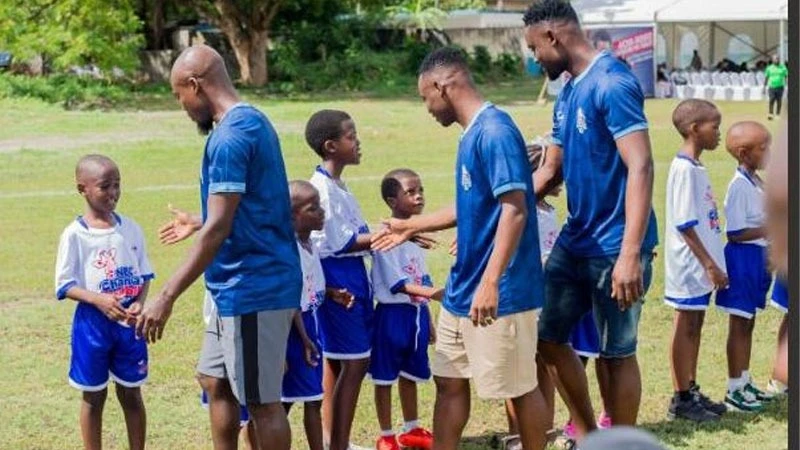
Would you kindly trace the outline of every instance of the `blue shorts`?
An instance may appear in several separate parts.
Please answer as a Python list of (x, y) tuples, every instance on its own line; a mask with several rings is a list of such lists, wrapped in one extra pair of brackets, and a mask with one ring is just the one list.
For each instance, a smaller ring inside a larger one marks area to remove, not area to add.
[(369, 280), (364, 263), (364, 257), (348, 257), (346, 258), (327, 258), (322, 260), (322, 264), (327, 286), (337, 288), (345, 288), (355, 296), (354, 306), (348, 309), (327, 297), (317, 311), (317, 317), (319, 324), (324, 358), (335, 360), (352, 360), (369, 358), (372, 339), (372, 324), (374, 308)]
[(776, 278), (773, 288), (771, 299), (771, 305), (779, 310), (785, 314), (788, 313), (789, 305), (789, 299), (788, 290), (785, 281), (782, 279)]
[(429, 381), (431, 372), (428, 354), (428, 349), (430, 334), (430, 313), (428, 305), (394, 304), (386, 304), (378, 303), (375, 312), (375, 329), (369, 373), (374, 383), (378, 385), (390, 385), (396, 382), (400, 376), (409, 380), (417, 382)]
[[(240, 428), (246, 425), (249, 419), (249, 413), (245, 405), (240, 405)], [(207, 392), (202, 390), (200, 398), (201, 402), (201, 406), (205, 409), (209, 409), (209, 402)]]
[(729, 287), (717, 293), (715, 303), (719, 309), (730, 314), (749, 319), (753, 318), (757, 309), (765, 309), (767, 296), (772, 280), (772, 274), (767, 270), (768, 264), (767, 248), (755, 244), (737, 243), (729, 242), (725, 248), (725, 258), (729, 282)]
[(574, 351), (580, 356), (588, 358), (598, 358), (600, 351), (600, 339), (592, 311), (589, 311), (583, 316), (573, 329), (570, 338), (570, 342)]
[[(548, 258), (545, 269), (545, 304), (539, 319), (539, 340), (559, 344), (567, 344), (573, 329), (587, 312), (593, 311), (600, 338), (600, 356), (606, 358), (624, 358), (636, 354), (638, 326), (643, 300), (638, 301), (624, 311), (621, 311), (616, 300), (611, 297), (611, 275), (617, 259), (616, 255), (601, 257), (580, 257), (572, 255), (560, 245), (556, 245)], [(652, 253), (642, 254), (643, 277), (645, 292), (649, 289), (652, 276)]]
[[(281, 401), (287, 403), (321, 401), (323, 394), (322, 381), (323, 367), (322, 360), (318, 361), (317, 366), (310, 366), (305, 359), (305, 346), (296, 328), (292, 326), (288, 340), (286, 358), (287, 370), (283, 376)], [(307, 311), (302, 313), (302, 319), (308, 336), (317, 346), (319, 351), (321, 344), (318, 335), (316, 316), (315, 311)]]
[(99, 309), (86, 303), (79, 303), (75, 311), (72, 328), (71, 345), (72, 353), (69, 374), (69, 384), (80, 390), (90, 392), (100, 391), (106, 387), (110, 378), (120, 385), (131, 388), (139, 387), (146, 381), (148, 374), (148, 353), (145, 339), (136, 339), (134, 328), (109, 320)]

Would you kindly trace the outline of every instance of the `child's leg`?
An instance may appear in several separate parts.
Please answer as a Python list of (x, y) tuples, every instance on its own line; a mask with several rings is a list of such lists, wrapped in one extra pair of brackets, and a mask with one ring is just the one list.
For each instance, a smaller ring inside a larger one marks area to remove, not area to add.
[(749, 319), (731, 314), (729, 321), (729, 330), (727, 342), (728, 374), (730, 379), (737, 379), (741, 377), (742, 372), (749, 369), (749, 363), (751, 355), (752, 337), (752, 333), (754, 328), (755, 318)]
[(778, 381), (784, 385), (788, 385), (788, 316), (784, 314), (779, 330), (778, 339), (773, 368), (772, 379)]
[(254, 450), (255, 448), (254, 444), (255, 440), (255, 434), (254, 426), (252, 421), (248, 421), (245, 425), (240, 427), (239, 437), (243, 443), (244, 450)]
[(102, 446), (102, 415), (107, 394), (107, 389), (106, 388), (95, 392), (83, 392), (80, 416), (81, 432), (85, 450), (101, 450)]
[(399, 379), (399, 395), (402, 412), (405, 423), (414, 422), (418, 421), (418, 408), (417, 387), (417, 383), (401, 376)]
[(145, 446), (146, 426), (146, 413), (145, 408), (139, 387), (130, 388), (117, 384), (116, 387), (116, 393), (124, 414), (128, 434), (129, 446), (130, 450), (143, 450)]
[[(392, 431), (392, 424), (391, 409), (392, 405), (391, 400), (391, 395), (392, 385), (380, 385), (376, 384), (374, 393), (375, 399), (375, 404), (377, 416), (381, 432)], [(401, 391), (401, 405), (402, 403), (402, 389)]]
[(332, 403), (333, 415), (332, 413), (330, 450), (344, 450), (348, 449), (351, 429), (362, 382), (366, 374), (369, 364), (369, 358), (340, 361), (341, 369), (333, 390)]
[(322, 412), (322, 419), (323, 433), (325, 441), (330, 443), (334, 412), (333, 403), (333, 397), (335, 388), (341, 369), (341, 362), (336, 360), (332, 360), (325, 358), (323, 366), (323, 389)]
[(689, 392), (691, 382), (695, 380), (701, 333), (705, 311), (676, 310), (674, 319), (673, 334), (670, 352), (673, 385), (675, 392)]
[(323, 450), (324, 446), (323, 441), (323, 436), (321, 420), (321, 401), (313, 401), (304, 403), (304, 426), (309, 447), (309, 450)]

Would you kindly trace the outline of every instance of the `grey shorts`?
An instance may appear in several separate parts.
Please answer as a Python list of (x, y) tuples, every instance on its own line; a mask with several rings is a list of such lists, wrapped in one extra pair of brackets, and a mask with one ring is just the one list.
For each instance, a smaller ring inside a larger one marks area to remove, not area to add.
[(288, 337), (295, 309), (284, 309), (280, 310), (264, 311), (229, 317), (220, 317), (217, 313), (213, 316), (206, 330), (197, 369), (199, 374), (221, 379), (227, 379), (230, 383), (233, 393), (242, 405), (275, 403), (280, 402)]

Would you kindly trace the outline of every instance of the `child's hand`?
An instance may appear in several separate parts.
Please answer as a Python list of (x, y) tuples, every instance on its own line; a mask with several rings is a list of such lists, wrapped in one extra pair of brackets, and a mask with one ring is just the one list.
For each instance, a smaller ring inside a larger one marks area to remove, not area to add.
[(454, 238), (450, 245), (449, 250), (449, 254), (454, 257), (457, 256), (458, 245), (457, 244), (457, 238)]
[(311, 340), (307, 340), (304, 342), (305, 352), (305, 361), (309, 366), (314, 367), (318, 366), (320, 358), (320, 355), (316, 346)]
[(141, 313), (143, 307), (142, 302), (138, 301), (134, 301), (126, 310), (127, 314), (126, 322), (130, 325), (135, 325), (137, 316)]
[(352, 294), (346, 289), (328, 288), (328, 294), (332, 300), (348, 309), (350, 309), (354, 305), (355, 299), (354, 295)]
[(97, 294), (92, 304), (96, 307), (108, 318), (113, 321), (127, 320), (128, 316), (127, 311), (123, 308), (121, 303), (124, 298), (124, 296), (109, 294), (102, 294)]
[(430, 297), (430, 299), (438, 301), (442, 301), (444, 294), (444, 288), (438, 288)]
[(159, 238), (161, 243), (165, 245), (171, 245), (186, 239), (199, 229), (201, 225), (197, 221), (192, 215), (169, 204), (168, 208), (173, 217), (171, 221), (163, 225), (159, 230)]
[(726, 289), (729, 285), (729, 281), (727, 275), (715, 264), (707, 269), (707, 275), (714, 286), (716, 290)]

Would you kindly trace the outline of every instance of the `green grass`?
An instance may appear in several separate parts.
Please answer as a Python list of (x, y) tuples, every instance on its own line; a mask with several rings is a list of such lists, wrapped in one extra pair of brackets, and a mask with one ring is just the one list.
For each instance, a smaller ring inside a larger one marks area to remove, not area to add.
[[(0, 425), (3, 448), (46, 449), (81, 448), (77, 418), (79, 394), (66, 384), (73, 302), (57, 303), (53, 296), (53, 270), (57, 241), (62, 229), (84, 207), (73, 186), (73, 165), (79, 156), (88, 152), (104, 152), (120, 163), (123, 179), (123, 196), (118, 210), (141, 223), (149, 245), (149, 254), (159, 277), (151, 291), (156, 291), (185, 255), (188, 243), (169, 248), (158, 245), (156, 230), (168, 218), (166, 203), (189, 209), (199, 208), (197, 184), (203, 141), (185, 115), (164, 96), (164, 111), (138, 112), (135, 104), (124, 112), (64, 111), (61, 107), (30, 100), (0, 100), (0, 228), (3, 241), (0, 250)], [(364, 154), (361, 166), (348, 168), (344, 175), (371, 224), (388, 214), (379, 194), (379, 178), (392, 167), (407, 166), (419, 171), (425, 184), (429, 212), (449, 203), (453, 197), (453, 166), (459, 129), (442, 129), (412, 95), (399, 99), (372, 98), (281, 100), (250, 93), (247, 99), (263, 109), (278, 129), (290, 178), (309, 178), (318, 160), (305, 145), (302, 133), (306, 120), (317, 108), (338, 108), (351, 112), (357, 124)], [(668, 356), (672, 311), (661, 302), (663, 290), (663, 261), (658, 257), (640, 328), (640, 361), (645, 385), (639, 422), (672, 448), (721, 449), (787, 449), (787, 402), (776, 403), (759, 416), (728, 415), (718, 424), (701, 426), (665, 422), (664, 414), (671, 391)], [(206, 412), (199, 407), (198, 388), (193, 377), (201, 340), (201, 287), (199, 283), (186, 292), (176, 306), (163, 341), (151, 347), (151, 379), (144, 389), (149, 418), (149, 449), (211, 448)], [(656, 164), (654, 203), (663, 237), (664, 190), (668, 165), (680, 143), (669, 118), (675, 102), (653, 100), (646, 103)], [(725, 352), (727, 317), (713, 309), (707, 315), (698, 377), (706, 392), (718, 399), (723, 395), (727, 378)], [(548, 130), (552, 109), (533, 104), (537, 89), (531, 84), (521, 87), (508, 86), (491, 89), (488, 94), (511, 113), (527, 138)], [(471, 419), (465, 431), (465, 449), (491, 449), (506, 424), (501, 403), (474, 400)], [(755, 332), (751, 372), (763, 385), (769, 377), (780, 314), (770, 309), (759, 317)], [(364, 385), (353, 431), (354, 442), (370, 444), (378, 431), (369, 383)], [(736, 164), (723, 149), (704, 155), (720, 203)], [(104, 424), (106, 448), (126, 448), (124, 424), (117, 402), (109, 395)], [(723, 129), (736, 120), (764, 118), (766, 105), (750, 103), (721, 103)], [(435, 282), (444, 282), (450, 261), (444, 246), (428, 254)], [(429, 383), (421, 387), (421, 422), (430, 425), (434, 388)], [(304, 448), (300, 412), (292, 412), (294, 448)], [(565, 409), (559, 400), (556, 423), (565, 421)], [(594, 376), (590, 375), (594, 405), (599, 405)], [(564, 197), (556, 201), (563, 218)], [(451, 233), (441, 237), (448, 243)]]

